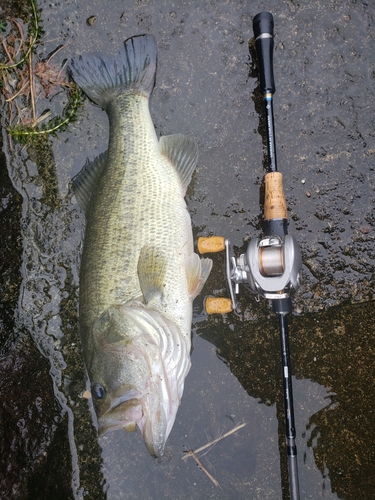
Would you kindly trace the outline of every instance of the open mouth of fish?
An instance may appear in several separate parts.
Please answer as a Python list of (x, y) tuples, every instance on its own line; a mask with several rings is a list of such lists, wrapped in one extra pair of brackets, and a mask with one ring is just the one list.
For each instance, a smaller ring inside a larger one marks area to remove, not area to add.
[(167, 429), (168, 425), (168, 415), (158, 407), (154, 412), (149, 410), (147, 403), (144, 399), (148, 395), (133, 391), (131, 392), (116, 398), (108, 410), (98, 418), (98, 431), (99, 437), (102, 437), (108, 432), (120, 429), (124, 429), (128, 432), (137, 431), (137, 426), (142, 434), (145, 444), (149, 452), (154, 458), (163, 455), (165, 443), (169, 433)]
[(116, 430), (122, 428), (129, 432), (135, 431), (137, 423), (140, 423), (143, 417), (143, 411), (142, 404), (136, 397), (131, 399), (123, 400), (115, 403), (99, 418), (98, 423), (99, 427), (98, 431), (100, 437), (104, 436), (109, 431)]

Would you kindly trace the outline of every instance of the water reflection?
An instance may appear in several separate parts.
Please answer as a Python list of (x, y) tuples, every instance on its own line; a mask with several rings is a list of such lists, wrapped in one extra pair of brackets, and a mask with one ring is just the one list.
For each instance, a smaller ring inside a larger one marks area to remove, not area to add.
[(299, 333), (295, 340), (295, 359), (297, 376), (308, 377), (328, 388), (331, 393), (327, 400), (327, 406), (311, 417), (307, 429), (310, 436), (308, 444), (314, 447), (314, 458), (317, 466), (323, 475), (329, 475), (333, 489), (340, 498), (372, 498), (375, 485), (375, 478), (373, 473), (374, 453), (371, 443), (375, 441), (374, 406), (375, 391), (373, 382), (375, 374), (375, 345), (373, 335), (375, 320), (375, 310), (373, 302), (356, 306), (348, 305), (332, 309), (319, 315), (303, 315), (303, 325), (299, 329), (302, 319), (294, 318), (293, 322)]
[(327, 498), (334, 499), (339, 498), (336, 493), (332, 493), (330, 480), (327, 467), (320, 471), (315, 465), (314, 452), (317, 445), (317, 439), (319, 432), (312, 422), (320, 412), (329, 409), (330, 403), (330, 399), (333, 393), (329, 389), (317, 383), (307, 379), (300, 380), (293, 377), (294, 407), (297, 426), (297, 444), (299, 468), (299, 477), (301, 498)]
[[(27, 473), (14, 485), (13, 492), (14, 498), (22, 498), (28, 483), (30, 490), (40, 491), (40, 482), (33, 477), (35, 466), (33, 458), (35, 452), (44, 467), (49, 467), (46, 448), (58, 446), (53, 442), (58, 434), (62, 453), (66, 453), (65, 444), (69, 446), (69, 456), (70, 470), (65, 471), (70, 477), (70, 488), (74, 499), (83, 498), (82, 477), (88, 473), (79, 457), (78, 448), (87, 438), (91, 439), (91, 445), (95, 450), (94, 430), (86, 413), (86, 417), (76, 418), (85, 409), (85, 401), (79, 397), (85, 386), (86, 377), (81, 358), (79, 339), (77, 335), (77, 300), (78, 272), (82, 223), (80, 213), (69, 192), (63, 199), (58, 196), (54, 157), (50, 143), (44, 143), (43, 147), (23, 149), (17, 146), (10, 150), (10, 144), (5, 136), (4, 147), (7, 152), (7, 165), (12, 184), (23, 200), (20, 224), (20, 236), (22, 240), (22, 261), (18, 303), (15, 311), (13, 329), (9, 336), (17, 341), (8, 344), (8, 351), (3, 347), (3, 364), (5, 369), (12, 366), (12, 359), (16, 356), (14, 371), (26, 378), (37, 371), (37, 377), (28, 380), (23, 391), (12, 394), (12, 401), (15, 408), (19, 407), (22, 416), (19, 420), (25, 431), (20, 435), (17, 431), (18, 422), (14, 422), (14, 443), (23, 450), (28, 464)], [(2, 393), (9, 398), (5, 388), (13, 383), (12, 371), (7, 369)], [(17, 456), (11, 453), (11, 467), (4, 470), (5, 482), (9, 477), (8, 471), (17, 467)], [(44, 374), (49, 374), (50, 387), (48, 392), (43, 377), (39, 376), (39, 370)], [(40, 408), (43, 408), (44, 427), (38, 427)], [(32, 450), (24, 441), (29, 434), (34, 442)], [(12, 433), (12, 423), (5, 418), (3, 425)], [(78, 435), (77, 431), (84, 423), (88, 429)], [(12, 449), (13, 443), (8, 451), (5, 445), (2, 455), (7, 456)], [(29, 384), (34, 383), (33, 390), (27, 391)], [(48, 362), (37, 359), (41, 354)], [(40, 387), (37, 382), (38, 377), (42, 380)], [(32, 339), (34, 346), (29, 346)], [(60, 483), (65, 484), (65, 477)]]
[[(372, 333), (375, 317), (373, 303), (355, 306), (349, 305), (331, 309), (327, 312), (290, 317), (292, 365), (295, 375), (294, 392), (301, 489), (306, 498), (316, 498), (323, 495), (329, 498), (358, 498), (358, 491), (365, 498), (371, 498), (374, 486), (372, 470), (373, 458), (372, 443), (375, 438), (374, 411), (372, 403), (375, 397), (373, 384), (375, 353)], [(279, 430), (280, 463), (284, 493), (286, 480), (284, 445), (284, 433), (277, 324), (274, 318), (265, 316), (257, 321), (243, 321), (243, 317), (212, 318), (199, 326), (203, 336), (217, 345), (221, 355), (226, 359), (232, 371), (250, 395), (258, 398), (267, 405), (276, 405)], [(255, 311), (260, 307), (250, 302)]]

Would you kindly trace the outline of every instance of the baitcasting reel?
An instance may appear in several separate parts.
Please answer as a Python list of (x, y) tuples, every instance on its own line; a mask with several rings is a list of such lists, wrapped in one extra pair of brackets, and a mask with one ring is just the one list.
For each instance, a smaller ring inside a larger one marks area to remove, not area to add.
[(206, 301), (206, 310), (208, 314), (229, 312), (237, 309), (236, 296), (239, 292), (239, 285), (243, 283), (248, 286), (254, 294), (271, 300), (288, 298), (292, 289), (297, 290), (301, 284), (302, 274), (302, 259), (300, 249), (296, 239), (291, 235), (287, 234), (283, 238), (279, 236), (266, 236), (260, 239), (256, 237), (250, 241), (245, 254), (241, 254), (237, 259), (231, 255), (231, 249), (229, 240), (216, 236), (208, 238), (198, 238), (198, 249), (201, 254), (226, 250), (226, 275), (231, 297), (231, 300), (227, 299), (208, 297)]

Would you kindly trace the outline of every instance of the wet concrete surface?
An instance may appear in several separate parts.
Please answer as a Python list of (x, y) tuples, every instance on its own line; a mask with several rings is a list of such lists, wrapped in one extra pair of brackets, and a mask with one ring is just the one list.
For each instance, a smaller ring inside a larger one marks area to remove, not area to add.
[[(39, 2), (46, 34), (36, 52), (41, 60), (62, 44), (67, 45), (55, 57), (56, 65), (75, 54), (92, 50), (116, 52), (123, 39), (139, 33), (154, 33), (159, 49), (158, 74), (150, 108), (158, 135), (180, 132), (196, 137), (200, 152), (199, 164), (187, 197), (196, 237), (219, 233), (229, 238), (238, 252), (245, 250), (248, 240), (261, 234), (262, 203), (261, 194), (264, 173), (265, 131), (254, 52), (247, 45), (252, 36), (252, 16), (265, 9), (271, 11), (275, 20), (275, 121), (279, 169), (283, 172), (291, 232), (296, 236), (302, 248), (304, 284), (294, 297), (294, 311), (290, 325), (301, 498), (373, 499), (374, 493), (374, 324), (374, 155), (375, 149), (373, 104), (375, 55), (373, 49), (375, 7), (370, 3), (343, 1), (197, 2), (111, 1), (111, 9), (99, 1), (68, 2)], [(258, 303), (248, 291), (241, 289), (239, 314), (207, 318), (201, 296), (194, 305), (194, 351), (182, 403), (162, 461), (149, 458), (138, 433), (127, 435), (119, 432), (97, 441), (90, 404), (81, 396), (87, 386), (77, 331), (78, 272), (84, 220), (70, 188), (70, 179), (86, 161), (106, 149), (108, 134), (106, 114), (86, 100), (76, 125), (41, 147), (10, 146), (4, 129), (1, 164), (1, 305), (0, 309), (1, 367), (1, 498), (73, 498), (169, 498), (266, 499), (288, 498), (277, 323), (265, 300)], [(192, 459), (181, 460), (184, 450), (201, 446), (242, 421), (247, 425), (201, 457), (202, 463), (221, 485), (216, 487)], [(213, 271), (203, 292), (209, 295), (227, 294), (223, 255), (215, 255)], [(60, 109), (66, 97), (63, 91), (47, 104), (53, 109)], [(85, 21), (95, 14), (96, 22), (91, 26)]]

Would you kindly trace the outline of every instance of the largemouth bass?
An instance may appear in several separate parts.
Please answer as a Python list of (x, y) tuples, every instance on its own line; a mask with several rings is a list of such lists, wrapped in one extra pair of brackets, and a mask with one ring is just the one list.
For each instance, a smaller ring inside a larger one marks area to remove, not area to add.
[(184, 196), (197, 162), (198, 151), (195, 141), (182, 135), (173, 135), (157, 138), (149, 110), (149, 99), (155, 80), (157, 50), (154, 38), (148, 34), (127, 39), (117, 56), (96, 53), (79, 56), (71, 60), (69, 73), (91, 100), (100, 105), (108, 114), (110, 131), (108, 151), (83, 168), (73, 181), (76, 197), (86, 216), (86, 224), (80, 276), (79, 319), (84, 358), (90, 380), (93, 399), (98, 419), (99, 435), (118, 428), (133, 430), (138, 425), (151, 456), (161, 456), (173, 425), (183, 392), (185, 378), (190, 368), (192, 301), (201, 290), (213, 264), (210, 259), (201, 259), (194, 253), (191, 223)]

